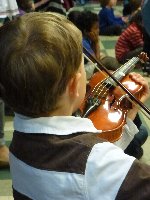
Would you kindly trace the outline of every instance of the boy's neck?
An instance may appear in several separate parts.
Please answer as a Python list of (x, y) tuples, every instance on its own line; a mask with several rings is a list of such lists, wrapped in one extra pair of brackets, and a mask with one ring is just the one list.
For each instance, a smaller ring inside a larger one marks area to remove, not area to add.
[(68, 99), (64, 100), (61, 99), (57, 105), (57, 107), (53, 110), (49, 112), (45, 113), (43, 113), (39, 116), (44, 117), (60, 116), (71, 116), (73, 112), (73, 108), (69, 101), (66, 100)]
[(42, 118), (43, 117), (47, 117), (60, 116), (71, 116), (72, 114), (72, 112), (67, 112), (69, 111), (65, 112), (67, 111), (63, 109), (62, 110), (58, 109), (60, 110), (51, 111), (53, 112), (43, 114)]

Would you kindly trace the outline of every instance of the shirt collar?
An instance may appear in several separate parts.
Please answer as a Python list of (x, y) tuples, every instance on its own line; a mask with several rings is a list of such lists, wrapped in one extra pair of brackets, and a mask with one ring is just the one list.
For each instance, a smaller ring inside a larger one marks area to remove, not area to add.
[(91, 120), (87, 118), (76, 117), (72, 116), (60, 116), (46, 117), (32, 118), (28, 117), (15, 113), (14, 124), (14, 129), (17, 131), (25, 133), (43, 133), (47, 134), (64, 135), (68, 135), (73, 133), (82, 132), (87, 132), (100, 133), (101, 131), (102, 130), (97, 130), (94, 126)]

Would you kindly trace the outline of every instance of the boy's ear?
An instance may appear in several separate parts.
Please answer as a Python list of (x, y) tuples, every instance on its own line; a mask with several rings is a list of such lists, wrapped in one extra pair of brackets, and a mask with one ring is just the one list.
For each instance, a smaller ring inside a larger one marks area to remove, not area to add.
[(74, 77), (73, 76), (69, 82), (68, 87), (69, 91), (69, 95), (73, 97), (78, 97), (79, 95), (79, 84), (81, 76), (81, 73), (79, 72), (77, 72)]

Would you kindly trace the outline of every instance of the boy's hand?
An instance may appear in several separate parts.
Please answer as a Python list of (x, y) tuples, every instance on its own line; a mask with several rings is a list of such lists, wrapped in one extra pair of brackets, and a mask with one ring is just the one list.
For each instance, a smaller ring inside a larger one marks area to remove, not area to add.
[(143, 92), (141, 98), (139, 100), (144, 103), (150, 96), (150, 91), (148, 83), (144, 77), (139, 74), (132, 72), (134, 73), (130, 73), (130, 77), (137, 83), (138, 83), (143, 86)]
[[(137, 83), (142, 85), (143, 87), (143, 92), (141, 98), (139, 99), (143, 104), (150, 96), (150, 90), (148, 84), (148, 83), (140, 74), (134, 73), (130, 73), (130, 77)], [(135, 120), (134, 119), (136, 115), (139, 110), (139, 107), (134, 104), (133, 105), (133, 106), (131, 110), (129, 110), (127, 114), (128, 118), (130, 118), (131, 120)]]

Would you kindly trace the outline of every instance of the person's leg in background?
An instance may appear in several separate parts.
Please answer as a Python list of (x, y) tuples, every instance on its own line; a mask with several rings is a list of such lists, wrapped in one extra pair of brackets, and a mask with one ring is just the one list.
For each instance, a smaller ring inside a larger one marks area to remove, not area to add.
[[(143, 47), (139, 47), (127, 53), (126, 54), (122, 59), (123, 60), (118, 61), (121, 62), (119, 63), (123, 65), (124, 64), (130, 60), (134, 57), (138, 57), (143, 50)], [(144, 67), (145, 63), (141, 63), (141, 61), (140, 61), (136, 63), (135, 66), (136, 68), (141, 70), (142, 72), (143, 68), (143, 65)]]
[(115, 71), (120, 67), (121, 67), (121, 65), (116, 59), (116, 58), (109, 56), (105, 56), (100, 60), (101, 62), (108, 70)]
[(108, 27), (104, 29), (106, 30), (100, 30), (100, 35), (113, 36), (119, 36), (124, 28), (123, 26), (119, 25), (111, 25), (113, 26), (108, 26)]
[(126, 54), (124, 57), (122, 62), (124, 63), (133, 58), (134, 57), (138, 57), (143, 50), (143, 47), (139, 47), (127, 53)]
[(148, 132), (145, 126), (143, 126), (142, 122), (138, 114), (137, 115), (134, 121), (134, 122), (138, 128), (139, 130), (140, 131), (136, 134), (131, 142), (125, 150), (124, 152), (129, 155), (132, 156), (133, 156), (138, 159), (140, 159), (143, 155), (143, 150), (142, 146), (146, 141), (148, 137)]
[(9, 152), (8, 148), (5, 143), (4, 134), (4, 103), (2, 99), (0, 99), (0, 168), (7, 167), (9, 166)]

